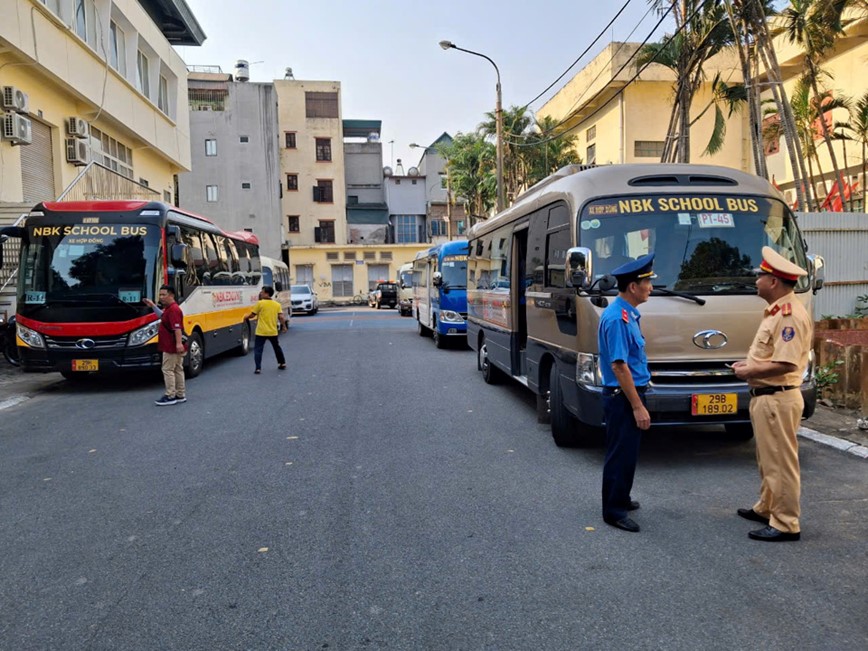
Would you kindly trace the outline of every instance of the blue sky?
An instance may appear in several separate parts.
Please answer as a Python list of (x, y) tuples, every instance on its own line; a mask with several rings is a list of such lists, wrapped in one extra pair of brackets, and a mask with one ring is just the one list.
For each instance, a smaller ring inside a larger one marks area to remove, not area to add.
[[(524, 105), (556, 79), (606, 26), (627, 0), (539, 0), (530, 3), (511, 0), (438, 0), (433, 2), (382, 0), (186, 0), (208, 37), (202, 47), (178, 47), (178, 51), (188, 65), (220, 65), (225, 72), (232, 72), (236, 58), (249, 60), (251, 81), (282, 80), (286, 66), (292, 67), (296, 79), (336, 80), (341, 82), (344, 119), (381, 119), (384, 165), (403, 159), (404, 169), (417, 164), (422, 151), (409, 149), (409, 143), (430, 144), (443, 132), (472, 131), (495, 106), (495, 70), (486, 60), (453, 50), (443, 51), (437, 44), (443, 39), (490, 56), (500, 68), (504, 106)], [(610, 41), (630, 40), (642, 41), (658, 20), (645, 0), (632, 0), (615, 24), (569, 75), (580, 69)], [(536, 108), (566, 81), (567, 77), (530, 107)], [(671, 21), (663, 27), (672, 32)]]

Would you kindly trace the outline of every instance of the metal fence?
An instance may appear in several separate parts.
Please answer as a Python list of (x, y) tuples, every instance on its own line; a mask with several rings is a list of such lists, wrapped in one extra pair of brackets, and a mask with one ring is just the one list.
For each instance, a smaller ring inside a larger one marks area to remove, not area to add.
[(64, 201), (115, 200), (158, 200), (162, 197), (159, 192), (120, 174), (98, 162), (91, 161), (81, 172), (57, 200)]
[[(15, 279), (17, 275), (18, 267), (18, 261), (20, 249), (20, 239), (15, 237), (5, 237), (0, 243), (3, 255), (3, 263), (0, 267), (0, 297), (6, 288), (14, 286)], [(18, 226), (23, 222), (24, 216), (22, 215), (11, 225)]]
[(815, 297), (814, 317), (818, 319), (825, 315), (841, 316), (855, 313), (858, 297), (868, 294), (868, 214), (826, 212), (822, 213), (797, 213), (800, 227), (808, 245), (809, 253), (823, 256), (825, 263), (825, 286)]

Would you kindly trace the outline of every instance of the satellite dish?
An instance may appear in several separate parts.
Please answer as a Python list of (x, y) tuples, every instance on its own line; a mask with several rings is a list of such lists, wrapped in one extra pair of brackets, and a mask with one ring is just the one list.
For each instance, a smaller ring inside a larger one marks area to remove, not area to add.
[(385, 177), (389, 177), (393, 175), (393, 171), (391, 167), (387, 166), (386, 165), (383, 169), (383, 174)]
[(408, 176), (412, 177), (416, 177), (419, 176), (419, 171), (417, 167), (410, 167), (408, 170)]

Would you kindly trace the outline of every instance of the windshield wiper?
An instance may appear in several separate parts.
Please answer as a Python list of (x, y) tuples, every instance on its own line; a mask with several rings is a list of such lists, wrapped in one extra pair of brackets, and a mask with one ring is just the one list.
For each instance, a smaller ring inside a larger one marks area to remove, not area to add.
[(655, 291), (668, 296), (674, 296), (684, 298), (695, 302), (700, 305), (706, 305), (706, 300), (698, 296), (691, 294), (667, 289), (665, 286), (653, 286), (652, 295)]

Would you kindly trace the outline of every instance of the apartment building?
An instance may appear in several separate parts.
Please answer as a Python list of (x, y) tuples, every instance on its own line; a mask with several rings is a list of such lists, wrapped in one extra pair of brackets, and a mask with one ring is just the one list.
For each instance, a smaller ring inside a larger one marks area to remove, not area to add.
[(451, 143), (453, 138), (445, 132), (427, 147), (421, 147), (423, 153), (417, 166), (419, 173), (425, 182), (426, 213), (428, 234), (432, 243), (437, 243), (466, 237), (467, 219), (463, 202), (457, 201), (450, 186), (446, 161), (439, 153), (438, 146)]
[(261, 253), (274, 258), (285, 257), (287, 247), (281, 205), (281, 181), (277, 95), (273, 83), (250, 83), (247, 61), (239, 60), (234, 74), (225, 73), (217, 66), (191, 66), (187, 75), (191, 144), (192, 171), (178, 175), (178, 205), (211, 218), (227, 231), (248, 230), (258, 235)]
[[(191, 167), (185, 66), (172, 45), (200, 45), (206, 37), (184, 0), (6, 0), (0, 22), (0, 87), (4, 96), (0, 148), (0, 204), (27, 205), (57, 198), (90, 161), (131, 182), (131, 187), (144, 188), (141, 194), (171, 201), (174, 194), (174, 175)], [(98, 197), (100, 188), (90, 188), (89, 196)]]

